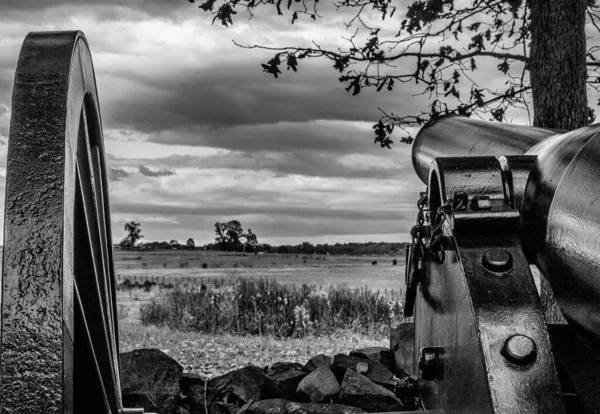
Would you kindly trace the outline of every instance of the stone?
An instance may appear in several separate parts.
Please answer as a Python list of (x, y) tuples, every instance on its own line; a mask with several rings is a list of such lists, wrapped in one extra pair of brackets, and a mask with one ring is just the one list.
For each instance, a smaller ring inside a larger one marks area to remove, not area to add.
[(320, 367), (325, 366), (330, 367), (333, 361), (331, 357), (327, 355), (321, 354), (320, 354), (313, 357), (304, 365), (304, 369), (308, 371), (309, 372), (311, 372)]
[(265, 390), (267, 398), (278, 398), (287, 399), (293, 401), (300, 401), (301, 396), (297, 392), (298, 384), (306, 377), (307, 372), (303, 370), (303, 366), (301, 364), (293, 362), (277, 362), (267, 369), (266, 374), (271, 381), (268, 381)]
[(318, 368), (308, 375), (299, 383), (297, 391), (312, 403), (316, 403), (328, 401), (333, 398), (337, 397), (340, 391), (340, 386), (334, 374), (328, 366), (323, 366)]
[(244, 414), (288, 414), (286, 406), (290, 401), (283, 399), (274, 398), (272, 399), (268, 399), (252, 403), (249, 407)]
[(371, 360), (380, 363), (385, 366), (391, 371), (394, 372), (395, 367), (394, 354), (390, 349), (382, 347), (368, 347), (354, 350), (349, 353), (350, 356), (354, 356)]
[(254, 366), (248, 366), (243, 368), (230, 372), (221, 376), (210, 379), (205, 386), (198, 384), (190, 385), (186, 399), (181, 403), (193, 414), (217, 414), (235, 412), (246, 403), (262, 400), (266, 397), (265, 388), (270, 380), (261, 368)]
[(178, 400), (180, 389), (180, 381), (183, 370), (182, 366), (166, 354), (156, 349), (140, 349), (120, 354), (120, 371), (122, 399), (124, 407), (138, 407), (159, 414), (176, 414), (178, 410)]
[(403, 410), (403, 406), (400, 400), (389, 390), (375, 383), (364, 376), (348, 369), (341, 384), (341, 390), (339, 399), (339, 403), (360, 408), (367, 412), (380, 412), (399, 411)]
[(350, 356), (339, 354), (334, 356), (334, 361), (332, 365), (332, 370), (339, 382), (341, 382), (347, 370), (350, 369), (357, 372), (357, 367), (362, 371), (364, 371), (364, 363), (368, 364), (368, 369), (363, 374), (371, 380), (379, 384), (390, 388), (394, 388), (393, 374), (387, 367), (375, 361), (354, 356)]
[(286, 408), (288, 414), (361, 414), (366, 412), (356, 407), (334, 404), (301, 403), (287, 403)]
[(180, 382), (180, 390), (182, 394), (187, 395), (189, 391), (190, 386), (195, 385), (201, 385), (203, 386), (206, 380), (201, 376), (197, 374), (189, 372), (184, 372), (181, 377)]
[(400, 378), (415, 374), (414, 369), (414, 352), (415, 330), (414, 323), (405, 323), (399, 325), (391, 330), (390, 335), (390, 349), (394, 355), (394, 368), (393, 372)]

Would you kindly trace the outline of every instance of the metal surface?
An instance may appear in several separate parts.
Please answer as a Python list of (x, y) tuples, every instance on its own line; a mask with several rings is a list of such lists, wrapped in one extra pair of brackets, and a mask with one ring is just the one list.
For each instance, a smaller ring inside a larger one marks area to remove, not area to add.
[[(519, 238), (520, 213), (512, 207), (507, 191), (506, 174), (495, 157), (470, 158), (438, 158), (432, 165), (429, 184), (429, 210), (434, 211), (458, 193), (467, 193), (469, 201), (478, 196), (489, 199), (489, 208), (480, 209), (470, 201), (467, 208), (452, 212), (443, 223), (444, 232), (450, 241), (443, 263), (437, 263), (430, 256), (426, 261), (426, 270), (417, 295), (415, 318), (416, 329), (415, 346), (415, 363), (421, 349), (443, 349), (443, 373), (434, 380), (421, 379), (420, 385), (425, 409), (441, 409), (449, 413), (522, 413), (526, 412), (553, 413), (565, 412), (561, 391), (539, 298)], [(501, 265), (490, 270), (483, 265), (485, 261)], [(494, 254), (499, 249), (503, 254)]]
[(86, 40), (82, 32), (62, 32), (31, 33), (26, 37), (19, 57), (14, 83), (8, 153), (2, 282), (1, 365), (1, 411), (15, 413), (116, 413), (122, 409), (120, 392), (116, 308), (107, 182), (100, 114), (92, 61)]
[(541, 264), (546, 267), (540, 270), (545, 273), (550, 282), (558, 303), (567, 320), (578, 329), (591, 333), (598, 339), (600, 335), (600, 150), (600, 135), (597, 134), (576, 154), (565, 171), (557, 187), (548, 214), (546, 234), (542, 253), (538, 252)]
[(438, 157), (487, 156), (523, 155), (535, 145), (547, 137), (557, 134), (556, 130), (529, 127), (525, 128), (520, 125), (492, 122), (488, 122), (457, 115), (450, 115), (433, 120), (421, 128), (415, 139), (412, 149), (412, 157), (413, 165), (417, 174), (424, 184), (428, 183), (429, 173), (431, 162)]
[[(504, 191), (512, 208), (519, 209), (522, 217), (520, 237), (529, 263), (535, 263), (550, 283), (562, 312), (573, 325), (593, 336), (600, 337), (600, 238), (600, 186), (596, 183), (600, 177), (600, 125), (593, 125), (570, 132), (551, 135), (553, 131), (529, 127), (486, 122), (452, 116), (439, 118), (426, 126), (418, 133), (413, 150), (413, 162), (417, 173), (422, 179), (434, 156), (448, 157), (457, 154), (465, 155), (459, 170), (464, 171), (462, 179), (472, 181), (470, 167), (473, 154), (484, 154), (500, 158), (504, 177)], [(485, 181), (472, 186), (481, 188), (485, 194)], [(500, 192), (491, 198), (492, 207)]]

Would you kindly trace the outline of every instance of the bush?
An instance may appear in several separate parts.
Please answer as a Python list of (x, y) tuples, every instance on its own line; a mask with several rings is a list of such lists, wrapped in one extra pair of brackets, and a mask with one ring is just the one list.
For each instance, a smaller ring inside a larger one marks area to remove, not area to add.
[(308, 334), (327, 335), (339, 329), (350, 330), (356, 333), (371, 335), (385, 333), (390, 325), (394, 325), (402, 320), (402, 309), (398, 300), (389, 301), (383, 296), (366, 288), (357, 290), (343, 285), (332, 287), (326, 290), (304, 284), (300, 287), (281, 285), (272, 280), (239, 278), (235, 285), (226, 286), (222, 283), (210, 289), (204, 283), (201, 287), (178, 286), (161, 297), (141, 306), (141, 320), (143, 324), (166, 325), (173, 328), (211, 333), (229, 333), (239, 335), (271, 335), (279, 337), (296, 337)]

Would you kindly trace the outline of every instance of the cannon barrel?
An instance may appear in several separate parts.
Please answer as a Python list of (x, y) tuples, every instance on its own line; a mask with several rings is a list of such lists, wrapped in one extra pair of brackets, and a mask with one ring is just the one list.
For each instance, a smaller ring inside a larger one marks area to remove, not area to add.
[(449, 116), (436, 119), (425, 126), (418, 133), (413, 148), (413, 163), (416, 173), (427, 184), (431, 162), (437, 157), (531, 155), (536, 156), (535, 160), (522, 175), (520, 185), (515, 185), (516, 206), (521, 212), (521, 240), (529, 261), (536, 264), (542, 273), (549, 281), (561, 310), (570, 323), (600, 339), (600, 184), (600, 125), (593, 125), (567, 133), (534, 127), (487, 122), (456, 116)]

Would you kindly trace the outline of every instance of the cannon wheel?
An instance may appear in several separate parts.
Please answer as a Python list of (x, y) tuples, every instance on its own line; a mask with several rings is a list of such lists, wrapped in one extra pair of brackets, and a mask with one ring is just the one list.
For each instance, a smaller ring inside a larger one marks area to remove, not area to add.
[(25, 38), (18, 61), (13, 92), (7, 164), (2, 287), (1, 350), (0, 354), (1, 390), (0, 401), (2, 412), (55, 413), (123, 413), (120, 393), (116, 302), (107, 182), (100, 114), (92, 60), (85, 36), (80, 31), (31, 33)]

